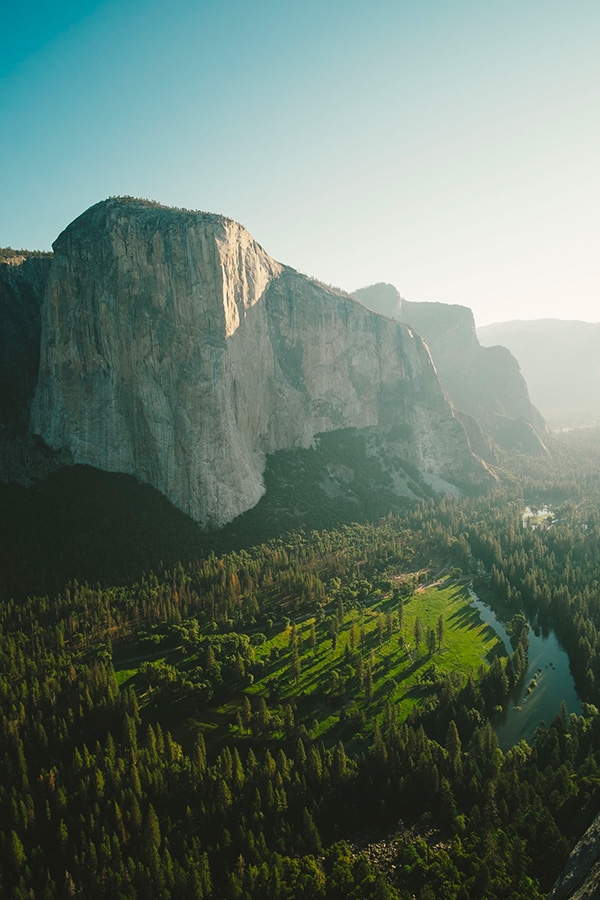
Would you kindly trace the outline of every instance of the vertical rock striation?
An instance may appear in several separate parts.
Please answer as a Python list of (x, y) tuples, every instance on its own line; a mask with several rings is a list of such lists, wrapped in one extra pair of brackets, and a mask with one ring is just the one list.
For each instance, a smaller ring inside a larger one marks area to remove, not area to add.
[(491, 477), (481, 462), (470, 453), (464, 431), (443, 397), (426, 347), (410, 329), (377, 316), (348, 297), (333, 292), (271, 259), (242, 226), (221, 216), (169, 209), (141, 201), (113, 199), (97, 204), (72, 223), (58, 238), (44, 306), (39, 380), (32, 413), (33, 429), (53, 448), (69, 451), (74, 461), (110, 471), (130, 473), (159, 489), (176, 505), (204, 525), (221, 525), (255, 504), (262, 494), (265, 454), (289, 447), (307, 447), (317, 433), (349, 426), (364, 427), (395, 422), (408, 423), (411, 435), (405, 451), (413, 464), (440, 477), (477, 484)]

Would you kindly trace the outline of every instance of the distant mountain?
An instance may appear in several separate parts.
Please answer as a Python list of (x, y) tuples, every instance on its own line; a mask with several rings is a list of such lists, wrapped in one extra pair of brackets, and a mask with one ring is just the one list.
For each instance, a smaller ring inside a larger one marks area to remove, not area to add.
[(600, 323), (549, 319), (528, 321), (513, 321), (488, 325), (476, 330), (483, 346), (501, 345), (509, 349), (517, 359), (527, 382), (532, 400), (541, 411), (552, 428), (576, 427), (600, 423)]
[(403, 299), (393, 285), (381, 283), (357, 290), (352, 295), (369, 308), (403, 322), (417, 332), (425, 341), (431, 353), (441, 383), (466, 429), (473, 449), (488, 462), (495, 462), (494, 448), (490, 441), (505, 449), (517, 449), (530, 454), (545, 454), (548, 430), (543, 418), (530, 400), (526, 383), (516, 358), (504, 347), (483, 348), (477, 337), (472, 311), (467, 307), (441, 303), (409, 302)]

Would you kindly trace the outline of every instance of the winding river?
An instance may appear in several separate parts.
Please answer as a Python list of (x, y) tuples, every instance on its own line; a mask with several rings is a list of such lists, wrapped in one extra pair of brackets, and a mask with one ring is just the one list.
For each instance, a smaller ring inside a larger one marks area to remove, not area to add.
[[(544, 634), (530, 626), (529, 633), (528, 666), (520, 685), (510, 696), (503, 713), (496, 718), (494, 725), (503, 752), (522, 740), (532, 741), (538, 726), (543, 720), (548, 726), (558, 712), (563, 699), (569, 712), (581, 713), (582, 709), (570, 670), (568, 657), (553, 631)], [(482, 620), (493, 628), (503, 642), (507, 653), (512, 653), (512, 648), (507, 631), (491, 609), (470, 589), (471, 605), (476, 607)]]

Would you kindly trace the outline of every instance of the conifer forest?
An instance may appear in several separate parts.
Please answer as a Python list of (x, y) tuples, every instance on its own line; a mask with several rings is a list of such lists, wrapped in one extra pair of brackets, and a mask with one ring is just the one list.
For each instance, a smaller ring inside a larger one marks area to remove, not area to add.
[[(303, 520), (278, 529), (248, 517), (220, 533), (204, 534), (151, 491), (123, 478), (73, 470), (71, 485), (52, 476), (40, 489), (1, 485), (0, 816), (0, 900), (147, 900), (264, 900), (376, 898), (380, 900), (533, 900), (547, 896), (574, 846), (600, 810), (600, 434), (593, 429), (559, 435), (548, 459), (505, 454), (501, 482), (489, 492), (470, 496), (425, 497), (400, 509), (371, 508), (359, 522), (313, 507)], [(572, 712), (558, 697), (553, 718), (539, 723), (532, 736), (501, 750), (496, 727), (520, 687), (531, 703), (541, 687), (525, 684), (531, 631), (554, 634), (567, 656), (580, 708)], [(474, 594), (489, 606), (510, 637), (509, 649), (471, 603)]]

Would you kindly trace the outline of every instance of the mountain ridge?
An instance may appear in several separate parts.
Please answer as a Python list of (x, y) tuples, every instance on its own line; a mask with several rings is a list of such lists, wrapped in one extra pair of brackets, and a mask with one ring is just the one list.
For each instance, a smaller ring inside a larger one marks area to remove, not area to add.
[[(425, 341), (431, 353), (441, 384), (466, 427), (474, 448), (491, 464), (497, 463), (497, 454), (490, 440), (501, 449), (517, 450), (534, 455), (547, 455), (548, 429), (542, 416), (530, 401), (527, 385), (514, 356), (505, 347), (482, 347), (477, 336), (473, 314), (470, 308), (456, 304), (413, 302), (404, 299), (393, 285), (380, 283), (355, 291), (352, 295), (368, 307), (381, 312), (385, 310), (393, 312), (392, 317), (412, 327)], [(472, 419), (487, 438), (483, 443)]]

